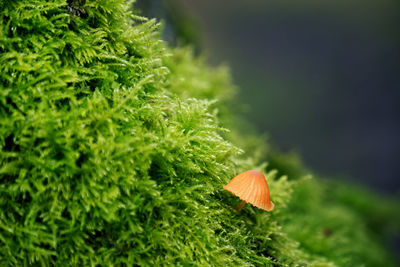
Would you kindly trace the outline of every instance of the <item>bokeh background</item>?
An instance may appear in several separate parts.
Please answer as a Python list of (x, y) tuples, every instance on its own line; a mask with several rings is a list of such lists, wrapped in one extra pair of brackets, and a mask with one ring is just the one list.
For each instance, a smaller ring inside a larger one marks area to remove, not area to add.
[(155, 17), (163, 21), (165, 38), (175, 45), (191, 43), (201, 55), (206, 53), (208, 62), (213, 65), (224, 63), (230, 66), (234, 82), (240, 88), (238, 99), (247, 107), (246, 116), (257, 128), (260, 133), (267, 133), (271, 142), (285, 152), (295, 151), (311, 169), (322, 175), (349, 179), (388, 194), (398, 194), (400, 186), (398, 156), (400, 149), (400, 76), (400, 0), (374, 0), (287, 1), (257, 0), (138, 0), (136, 5), (141, 8), (146, 16)]

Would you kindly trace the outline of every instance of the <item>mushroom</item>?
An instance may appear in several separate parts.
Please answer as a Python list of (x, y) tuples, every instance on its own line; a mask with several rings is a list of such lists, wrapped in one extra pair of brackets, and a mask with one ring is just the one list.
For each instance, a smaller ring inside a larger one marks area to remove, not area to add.
[(263, 173), (257, 170), (249, 170), (235, 176), (228, 184), (223, 187), (224, 189), (229, 191), (238, 197), (242, 200), (235, 208), (238, 212), (246, 203), (250, 203), (258, 208), (268, 211), (272, 211), (274, 208), (274, 204), (270, 200), (270, 195), (268, 187), (267, 182)]

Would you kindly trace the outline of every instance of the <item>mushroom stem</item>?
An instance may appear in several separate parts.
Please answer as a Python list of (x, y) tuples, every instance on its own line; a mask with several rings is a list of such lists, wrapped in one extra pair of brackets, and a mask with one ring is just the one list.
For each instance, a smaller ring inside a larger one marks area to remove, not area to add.
[(246, 204), (246, 202), (242, 200), (238, 205), (233, 208), (238, 211), (242, 209)]

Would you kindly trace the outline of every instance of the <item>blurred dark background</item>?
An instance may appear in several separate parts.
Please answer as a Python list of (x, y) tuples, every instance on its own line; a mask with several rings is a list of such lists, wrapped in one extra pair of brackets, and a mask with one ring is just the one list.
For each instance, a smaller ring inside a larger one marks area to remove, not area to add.
[(284, 151), (297, 151), (307, 165), (320, 174), (347, 178), (387, 193), (398, 193), (400, 185), (397, 162), (400, 149), (400, 78), (400, 0), (361, 1), (357, 0), (314, 1), (226, 0), (140, 0), (135, 4), (144, 11), (144, 15), (160, 19), (165, 22), (164, 31), (166, 39), (174, 45), (192, 43), (198, 50), (206, 53), (211, 65), (226, 63), (231, 67), (234, 81), (240, 89), (239, 99), (248, 106), (247, 118), (254, 123), (260, 132), (266, 132), (272, 142)]

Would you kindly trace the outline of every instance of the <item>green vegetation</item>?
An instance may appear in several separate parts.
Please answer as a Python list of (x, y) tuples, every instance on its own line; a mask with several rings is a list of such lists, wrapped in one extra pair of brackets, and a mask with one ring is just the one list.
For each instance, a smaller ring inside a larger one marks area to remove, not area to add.
[[(159, 24), (132, 14), (122, 0), (107, 1), (103, 0), (46, 1), (0, 0), (0, 266), (209, 266), (393, 266), (397, 264), (383, 245), (385, 236), (398, 229), (397, 202), (377, 199), (368, 193), (335, 183), (311, 179), (298, 160), (273, 152), (261, 137), (256, 136), (236, 113), (235, 91), (226, 68), (211, 69), (200, 59), (193, 57), (190, 48), (168, 48), (160, 39)], [(257, 167), (266, 174), (275, 208), (270, 214), (248, 205), (239, 213), (232, 209), (239, 200), (222, 188), (236, 173)], [(273, 164), (267, 167), (267, 159)]]

